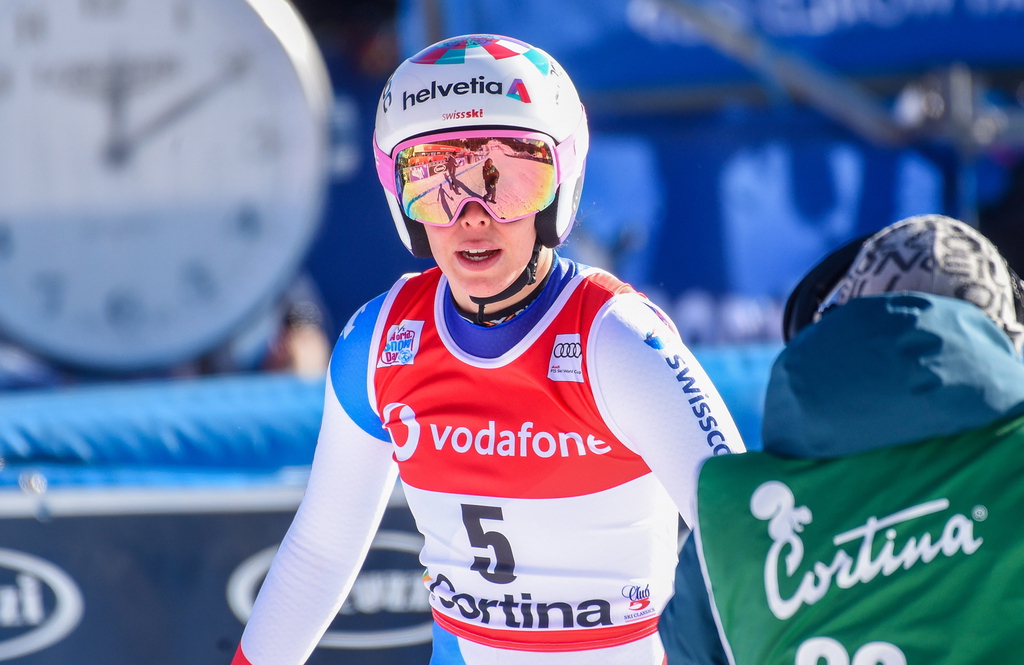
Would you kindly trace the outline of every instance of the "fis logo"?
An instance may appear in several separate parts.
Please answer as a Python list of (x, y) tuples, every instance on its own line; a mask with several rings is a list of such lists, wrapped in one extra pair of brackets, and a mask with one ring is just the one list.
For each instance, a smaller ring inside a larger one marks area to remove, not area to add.
[(665, 345), (662, 339), (658, 337), (656, 333), (652, 331), (647, 333), (644, 342), (652, 348), (659, 350), (664, 349)]
[(386, 114), (392, 103), (392, 94), (391, 87), (392, 89), (393, 75), (387, 82), (381, 98), (382, 111)]
[(422, 334), (423, 321), (417, 321), (403, 320), (400, 324), (391, 326), (387, 334), (384, 347), (381, 353), (377, 366), (379, 368), (397, 365), (406, 365), (413, 364), (415, 357), (418, 352), (419, 345)]
[(584, 382), (584, 378), (582, 369), (583, 363), (583, 356), (581, 338), (580, 333), (556, 335), (549, 362), (548, 377), (551, 381)]

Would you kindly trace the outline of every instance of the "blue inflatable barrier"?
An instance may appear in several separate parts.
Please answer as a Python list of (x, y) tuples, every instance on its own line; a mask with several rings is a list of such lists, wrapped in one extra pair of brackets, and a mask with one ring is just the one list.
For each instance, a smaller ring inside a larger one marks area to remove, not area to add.
[(325, 381), (301, 379), (291, 375), (260, 374), (125, 384), (96, 385), (5, 394), (0, 399), (0, 456), (8, 465), (26, 462), (99, 466), (157, 466), (264, 470), (311, 463), (321, 417)]

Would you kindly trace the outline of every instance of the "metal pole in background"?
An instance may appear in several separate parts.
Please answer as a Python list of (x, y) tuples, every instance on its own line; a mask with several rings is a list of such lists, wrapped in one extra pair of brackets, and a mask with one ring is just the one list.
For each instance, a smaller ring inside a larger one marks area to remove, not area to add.
[(903, 145), (910, 141), (910, 133), (894, 121), (888, 109), (870, 93), (854, 82), (806, 59), (777, 48), (765, 38), (728, 19), (703, 3), (692, 0), (661, 0), (663, 7), (693, 25), (714, 47), (783, 87), (793, 96), (804, 100), (830, 117), (873, 142), (882, 145)]
[[(728, 18), (711, 3), (700, 0), (659, 0), (664, 8), (690, 24), (714, 47), (780, 86), (792, 96), (801, 100), (875, 144), (886, 146), (900, 146), (923, 140), (941, 141), (953, 146), (958, 156), (957, 181), (958, 214), (963, 221), (978, 226), (977, 160), (980, 154), (995, 147), (1018, 148), (1024, 146), (1024, 111), (1018, 107), (997, 106), (984, 100), (984, 89), (970, 68), (962, 64), (954, 64), (938, 74), (934, 72), (906, 85), (900, 97), (907, 93), (909, 113), (898, 119), (885, 102), (852, 80), (804, 57), (779, 49), (766, 38)], [(938, 108), (930, 108), (922, 101), (938, 99)]]

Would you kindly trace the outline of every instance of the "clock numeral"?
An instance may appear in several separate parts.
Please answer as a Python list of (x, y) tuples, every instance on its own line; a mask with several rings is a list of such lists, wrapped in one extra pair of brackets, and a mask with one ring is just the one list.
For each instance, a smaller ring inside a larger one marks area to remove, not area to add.
[(279, 128), (270, 125), (260, 124), (254, 128), (251, 135), (253, 148), (257, 158), (268, 160), (275, 160), (279, 159), (283, 151), (283, 142)]
[(184, 32), (188, 30), (192, 23), (193, 9), (192, 2), (182, 1), (176, 3), (172, 10), (172, 20), (174, 25), (179, 31)]
[(197, 261), (192, 261), (184, 265), (181, 273), (183, 287), (186, 295), (190, 300), (204, 302), (214, 301), (218, 291), (216, 280), (208, 268)]
[(122, 12), (126, 4), (126, 0), (80, 0), (80, 10), (83, 15), (104, 18), (112, 17)]
[(0, 66), (0, 100), (13, 88), (13, 83), (14, 77), (10, 69), (2, 66)]
[(141, 300), (134, 291), (112, 291), (107, 295), (105, 311), (106, 318), (112, 327), (123, 330), (137, 329), (143, 322), (145, 318), (145, 308)]
[(32, 44), (40, 42), (47, 36), (49, 26), (47, 15), (38, 10), (26, 10), (18, 13), (14, 18), (15, 38), (16, 42), (20, 44)]
[(0, 260), (5, 260), (9, 259), (13, 256), (14, 250), (13, 233), (9, 224), (0, 221)]
[(37, 295), (38, 310), (41, 315), (48, 318), (53, 318), (59, 315), (64, 308), (65, 298), (65, 281), (58, 273), (39, 273), (32, 282), (32, 290)]
[(247, 239), (253, 239), (259, 236), (262, 231), (262, 218), (259, 209), (254, 205), (248, 204), (241, 207), (234, 219), (233, 224), (233, 228), (237, 234)]

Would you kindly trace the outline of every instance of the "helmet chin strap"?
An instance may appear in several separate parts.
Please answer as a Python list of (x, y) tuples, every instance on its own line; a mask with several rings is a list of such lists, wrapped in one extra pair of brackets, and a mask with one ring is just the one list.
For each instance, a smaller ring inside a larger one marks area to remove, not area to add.
[(535, 283), (540, 251), (543, 246), (539, 241), (535, 241), (532, 256), (524, 270), (516, 280), (506, 288), (497, 294), (487, 297), (469, 296), (470, 300), (479, 307), (476, 316), (476, 323), (481, 325), (485, 322), (484, 311), (486, 305), (504, 300), (516, 294), (526, 287)]

